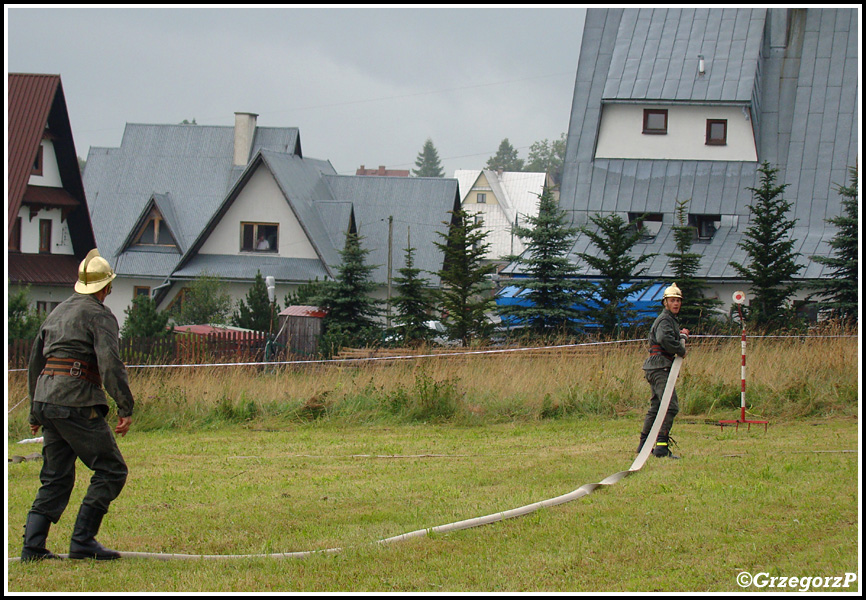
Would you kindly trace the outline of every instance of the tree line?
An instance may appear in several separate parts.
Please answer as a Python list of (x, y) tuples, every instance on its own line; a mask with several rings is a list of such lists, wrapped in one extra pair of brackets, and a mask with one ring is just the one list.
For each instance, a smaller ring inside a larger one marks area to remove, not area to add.
[[(519, 154), (507, 138), (502, 140), (496, 153), (489, 158), (484, 168), (490, 170), (500, 170), (510, 172), (544, 172), (550, 175), (555, 185), (560, 185), (566, 147), (566, 134), (562, 133), (559, 139), (552, 141), (545, 139), (534, 142), (529, 149), (527, 160), (519, 158)], [(438, 152), (433, 143), (432, 139), (428, 138), (416, 158), (415, 164), (416, 168), (411, 171), (413, 175), (419, 177), (444, 177), (445, 173), (442, 167)]]
[[(371, 296), (376, 287), (371, 277), (375, 267), (367, 263), (361, 235), (347, 233), (336, 280), (305, 283), (283, 298), (285, 306), (311, 304), (326, 310), (321, 347), (330, 355), (344, 347), (380, 346), (384, 341), (407, 346), (424, 344), (438, 334), (426, 324), (433, 319), (443, 322), (448, 338), (466, 346), (490, 339), (494, 326), (489, 317), (493, 312), (520, 326), (522, 334), (537, 337), (580, 334), (587, 323), (602, 335), (617, 335), (642, 323), (627, 298), (655, 283), (646, 276), (646, 262), (654, 255), (631, 252), (643, 233), (617, 214), (592, 215), (588, 224), (574, 228), (548, 188), (539, 196), (539, 212), (513, 231), (527, 242), (524, 254), (505, 258), (519, 267), (524, 276), (511, 282), (522, 287), (526, 304), (496, 307), (491, 276), (497, 268), (483, 259), (490, 248), (480, 224), (464, 210), (455, 211), (449, 227), (436, 244), (444, 256), (442, 268), (436, 273), (442, 284), (435, 290), (423, 272), (414, 266), (415, 249), (407, 239), (404, 265), (393, 280), (395, 295), (389, 306)], [(787, 217), (793, 205), (784, 199), (785, 185), (776, 184), (777, 170), (764, 162), (759, 168), (760, 184), (752, 189), (751, 223), (739, 244), (749, 260), (730, 264), (750, 285), (752, 294), (745, 317), (753, 328), (766, 331), (794, 327), (799, 320), (790, 299), (802, 285), (823, 316), (856, 326), (858, 310), (859, 243), (857, 170), (850, 168), (850, 185), (837, 187), (842, 199), (842, 214), (827, 220), (837, 228), (831, 256), (809, 257), (829, 268), (830, 276), (814, 283), (798, 283), (793, 279), (801, 270), (791, 234), (796, 221)], [(184, 292), (182, 302), (160, 313), (149, 296), (137, 296), (126, 312), (122, 337), (151, 337), (170, 334), (170, 323), (227, 323), (258, 331), (273, 331), (280, 303), (269, 299), (264, 279), (259, 271), (245, 298), (234, 304), (220, 279), (203, 273)], [(673, 231), (676, 251), (669, 253), (672, 277), (667, 283), (676, 282), (685, 295), (679, 320), (695, 332), (711, 323), (722, 301), (705, 296), (706, 282), (698, 278), (700, 255), (692, 252), (695, 228), (688, 224), (688, 200), (678, 200)], [(26, 290), (10, 296), (10, 338), (34, 336), (40, 320), (27, 307)], [(578, 277), (578, 266), (569, 255), (578, 234), (586, 235), (599, 252), (577, 253), (577, 258), (599, 273), (595, 284)], [(385, 328), (382, 316), (394, 311), (393, 324)]]

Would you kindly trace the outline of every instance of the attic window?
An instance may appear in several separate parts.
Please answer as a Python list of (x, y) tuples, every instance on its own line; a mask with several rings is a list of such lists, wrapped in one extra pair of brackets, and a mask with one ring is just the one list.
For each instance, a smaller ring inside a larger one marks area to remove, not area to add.
[(139, 233), (135, 242), (136, 245), (159, 246), (175, 246), (176, 244), (159, 211), (154, 208), (150, 212), (142, 229)]
[(712, 239), (720, 225), (721, 215), (716, 214), (712, 215), (700, 214), (690, 214), (688, 218), (688, 225), (695, 228), (695, 238), (699, 241), (709, 241)]
[(250, 252), (267, 252), (276, 253), (278, 250), (278, 224), (270, 223), (241, 223), (241, 251)]
[(43, 175), (43, 147), (40, 143), (40, 145), (35, 158), (32, 166), (31, 175), (39, 176)]
[(643, 129), (642, 133), (646, 134), (659, 135), (667, 134), (668, 124), (668, 111), (665, 109), (644, 109), (643, 114)]
[(662, 213), (629, 213), (628, 216), (630, 225), (637, 231), (640, 232), (642, 241), (653, 241), (661, 229), (662, 221)]
[(706, 145), (726, 145), (727, 125), (727, 119), (707, 119), (706, 124)]

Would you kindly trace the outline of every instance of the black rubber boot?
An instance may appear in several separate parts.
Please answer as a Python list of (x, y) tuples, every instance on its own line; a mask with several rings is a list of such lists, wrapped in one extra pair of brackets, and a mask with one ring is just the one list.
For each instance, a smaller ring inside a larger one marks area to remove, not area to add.
[(86, 505), (81, 505), (74, 527), (70, 545), (69, 558), (74, 559), (114, 560), (121, 558), (120, 553), (102, 546), (94, 537), (98, 532), (105, 513)]
[(670, 448), (671, 440), (668, 434), (660, 433), (658, 437), (654, 448), (652, 452), (655, 457), (665, 457), (675, 459), (679, 459), (679, 457), (671, 453)]
[(47, 536), (51, 525), (51, 521), (43, 515), (33, 512), (29, 512), (25, 526), (24, 541), (21, 556), (21, 561), (25, 562), (48, 559), (58, 559), (61, 558), (50, 552), (46, 547)]

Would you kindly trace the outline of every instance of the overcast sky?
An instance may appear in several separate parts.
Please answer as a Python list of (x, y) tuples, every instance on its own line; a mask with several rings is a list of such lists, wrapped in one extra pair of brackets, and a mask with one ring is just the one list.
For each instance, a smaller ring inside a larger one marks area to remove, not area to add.
[(119, 147), (126, 123), (174, 123), (195, 119), (199, 125), (233, 125), (235, 111), (257, 112), (260, 126), (299, 127), (304, 155), (329, 160), (340, 174), (353, 174), (359, 166), (411, 169), (427, 137), (432, 139), (448, 177), (457, 169), (481, 169), (506, 137), (524, 159), (533, 141), (557, 139), (567, 131), (585, 10), (567, 5), (523, 7), (349, 8), (37, 8), (6, 7), (6, 72), (61, 74), (78, 156), (86, 157), (89, 147)]

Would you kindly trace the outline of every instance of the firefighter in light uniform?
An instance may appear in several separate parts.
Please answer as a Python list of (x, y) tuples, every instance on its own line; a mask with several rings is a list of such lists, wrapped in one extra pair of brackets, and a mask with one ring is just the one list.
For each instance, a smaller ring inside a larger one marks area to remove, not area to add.
[(31, 407), (29, 419), (32, 434), (43, 429), (43, 466), (40, 474), (41, 486), (27, 516), (21, 561), (58, 558), (45, 547), (50, 524), (57, 523), (68, 504), (75, 480), (75, 462), (77, 458), (94, 472), (74, 525), (69, 552), (69, 558), (107, 560), (120, 558), (120, 554), (101, 545), (95, 538), (110, 504), (120, 493), (126, 482), (128, 469), (105, 417), (109, 408), (103, 386), (116, 403), (119, 422), (113, 432), (123, 436), (129, 431), (134, 402), (125, 367), (120, 358), (117, 319), (102, 302), (111, 290), (111, 282), (116, 276), (107, 261), (94, 248), (81, 263), (73, 295), (59, 305), (48, 315), (35, 339), (29, 362), (28, 379)]
[[(664, 291), (662, 302), (664, 309), (656, 318), (651, 328), (649, 336), (649, 355), (643, 365), (645, 376), (651, 387), (652, 393), (651, 405), (647, 413), (641, 434), (638, 452), (641, 450), (656, 418), (674, 358), (678, 355), (684, 357), (686, 353), (685, 343), (688, 338), (689, 330), (680, 327), (676, 317), (682, 306), (682, 293), (675, 283)], [(653, 449), (653, 454), (658, 457), (679, 458), (672, 454), (669, 448), (671, 430), (674, 418), (678, 412), (677, 394), (674, 390)]]

